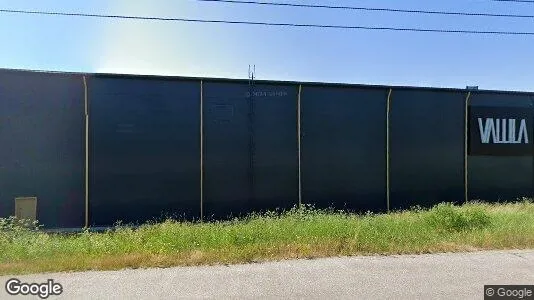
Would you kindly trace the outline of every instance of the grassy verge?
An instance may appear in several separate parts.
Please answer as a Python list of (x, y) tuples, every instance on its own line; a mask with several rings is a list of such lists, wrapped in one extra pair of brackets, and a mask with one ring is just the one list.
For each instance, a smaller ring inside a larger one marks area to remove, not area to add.
[(517, 249), (534, 248), (534, 204), (530, 199), (515, 203), (491, 205), (479, 203), (471, 203), (461, 206), (442, 204), (428, 210), (415, 209), (387, 214), (350, 215), (339, 212), (315, 210), (309, 208), (295, 209), (280, 215), (272, 213), (229, 222), (205, 223), (181, 223), (170, 220), (162, 223), (142, 226), (137, 229), (119, 227), (104, 233), (50, 234), (13, 225), (12, 221), (0, 220), (0, 274), (16, 274), (57, 271), (94, 270), (185, 265), (242, 263), (293, 258), (308, 258), (343, 255), (395, 254), (465, 251), (489, 249)]

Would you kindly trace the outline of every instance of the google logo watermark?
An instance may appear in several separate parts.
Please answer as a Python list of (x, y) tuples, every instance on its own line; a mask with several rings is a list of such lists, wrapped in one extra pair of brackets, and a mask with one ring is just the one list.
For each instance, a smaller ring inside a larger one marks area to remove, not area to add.
[(17, 295), (32, 295), (37, 296), (42, 299), (45, 299), (52, 295), (59, 295), (63, 292), (63, 288), (61, 284), (55, 283), (53, 279), (48, 279), (46, 283), (24, 283), (19, 280), (15, 278), (12, 278), (7, 281), (5, 286), (7, 293), (14, 296)]

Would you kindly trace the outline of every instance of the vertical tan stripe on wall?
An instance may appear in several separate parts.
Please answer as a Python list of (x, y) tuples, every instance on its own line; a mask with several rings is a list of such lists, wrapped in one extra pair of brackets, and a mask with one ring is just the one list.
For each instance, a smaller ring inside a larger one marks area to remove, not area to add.
[(297, 102), (297, 136), (298, 158), (298, 202), (300, 208), (302, 204), (302, 189), (301, 168), (301, 101), (302, 85), (299, 85), (298, 91)]
[(200, 83), (200, 218), (202, 222), (203, 220), (203, 202), (204, 198), (203, 189), (203, 176), (204, 172), (203, 163), (203, 139), (204, 135), (203, 130), (203, 80), (201, 80)]
[(89, 129), (88, 106), (88, 89), (86, 76), (83, 76), (84, 92), (84, 107), (85, 129), (85, 228), (89, 228)]
[(391, 208), (390, 203), (390, 184), (389, 179), (390, 163), (389, 165), (390, 159), (390, 142), (389, 144), (390, 126), (389, 121), (391, 106), (391, 94), (393, 91), (393, 89), (389, 89), (388, 94), (388, 96), (386, 104), (386, 206), (388, 213)]
[(386, 108), (386, 204), (387, 210), (389, 213), (390, 209), (390, 108), (392, 89), (389, 89), (387, 97)]

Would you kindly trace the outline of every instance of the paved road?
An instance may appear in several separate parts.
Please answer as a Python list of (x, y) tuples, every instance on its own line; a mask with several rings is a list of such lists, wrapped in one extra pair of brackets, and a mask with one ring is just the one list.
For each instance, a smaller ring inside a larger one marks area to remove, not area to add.
[[(61, 296), (52, 296), (47, 299), (289, 299), (473, 299), (483, 299), (483, 284), (534, 284), (534, 250), (528, 251), (505, 251), (479, 252), (464, 254), (451, 254), (334, 258), (311, 260), (296, 260), (258, 264), (206, 267), (183, 267), (163, 269), (131, 270), (100, 272), (64, 273), (23, 276), (16, 277), (25, 282), (45, 282), (49, 277), (62, 284), (64, 292)], [(11, 297), (1, 288), (0, 299), (21, 299), (24, 297)], [(2, 285), (11, 277), (0, 277)]]

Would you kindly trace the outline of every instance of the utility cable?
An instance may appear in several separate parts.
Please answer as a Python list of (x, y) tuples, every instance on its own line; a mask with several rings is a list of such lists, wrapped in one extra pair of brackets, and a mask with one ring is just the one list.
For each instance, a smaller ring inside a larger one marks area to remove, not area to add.
[[(244, 4), (270, 6), (290, 7), (301, 8), (319, 8), (328, 9), (351, 10), (363, 11), (382, 12), (404, 13), (413, 14), (425, 14), (442, 15), (465, 16), (488, 17), (517, 18), (534, 18), (534, 15), (510, 14), (479, 13), (475, 13), (452, 11), (422, 10), (395, 9), (393, 8), (375, 8), (367, 7), (345, 6), (320, 5), (308, 4), (299, 4), (284, 2), (262, 1), (254, 1), (222, 0), (196, 0), (200, 2), (210, 2), (234, 4)], [(502, 2), (506, 0), (498, 0)]]
[(452, 29), (448, 29), (405, 27), (381, 27), (354, 25), (356, 26), (346, 25), (312, 24), (292, 23), (259, 22), (245, 21), (214, 20), (179, 18), (155, 17), (132, 16), (122, 15), (93, 14), (57, 12), (26, 10), (20, 10), (0, 9), (0, 13), (28, 14), (41, 15), (84, 17), (104, 18), (113, 19), (143, 20), (158, 21), (201, 23), (232, 24), (267, 26), (288, 27), (335, 29), (358, 30), (398, 31), (407, 32), (447, 33), (462, 34), (505, 35), (526, 36), (534, 35), (533, 31), (495, 31)]

